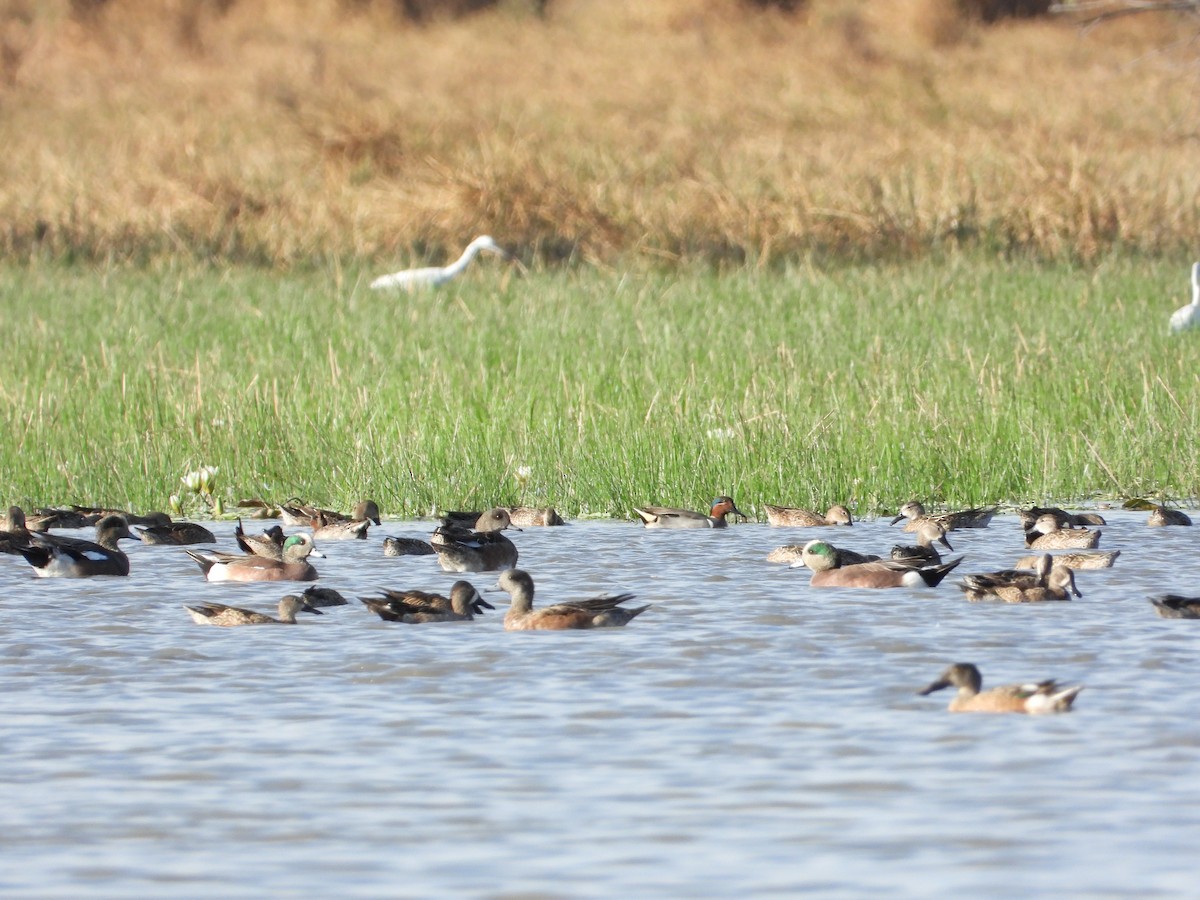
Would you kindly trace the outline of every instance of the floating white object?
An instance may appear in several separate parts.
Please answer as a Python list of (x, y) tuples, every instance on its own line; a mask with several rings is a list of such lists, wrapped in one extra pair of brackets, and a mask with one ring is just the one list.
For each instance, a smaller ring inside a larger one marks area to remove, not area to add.
[(1191, 303), (1181, 307), (1172, 314), (1169, 328), (1172, 333), (1200, 326), (1200, 262), (1193, 264), (1192, 273), (1192, 287), (1193, 295)]
[(506, 259), (510, 256), (490, 236), (482, 235), (472, 241), (456, 261), (445, 267), (429, 267), (405, 270), (379, 277), (370, 283), (370, 288), (374, 290), (397, 288), (412, 289), (425, 286), (436, 287), (453, 279), (463, 272), (475, 256), (481, 252), (492, 253)]

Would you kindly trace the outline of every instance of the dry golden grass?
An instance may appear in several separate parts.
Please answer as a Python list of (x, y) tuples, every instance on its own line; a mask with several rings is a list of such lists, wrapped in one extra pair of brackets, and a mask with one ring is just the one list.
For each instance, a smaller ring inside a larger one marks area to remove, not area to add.
[(558, 0), (541, 20), (516, 0), (493, 12), (415, 27), (399, 20), (387, 2), (319, 0), (115, 0), (99, 5), (9, 0), (0, 9), (0, 245), (8, 254), (145, 258), (177, 251), (280, 265), (318, 257), (397, 257), (449, 252), (477, 232), (490, 232), (534, 258), (609, 261), (628, 254), (758, 264), (800, 254), (911, 255), (948, 245), (975, 244), (1051, 257), (1091, 257), (1115, 248), (1192, 257), (1200, 227), (1200, 139), (1194, 20), (1154, 15), (1127, 19), (1083, 33), (1071, 22), (1039, 20), (980, 27), (955, 15), (956, 0), (811, 0), (802, 14), (751, 13), (734, 0)]

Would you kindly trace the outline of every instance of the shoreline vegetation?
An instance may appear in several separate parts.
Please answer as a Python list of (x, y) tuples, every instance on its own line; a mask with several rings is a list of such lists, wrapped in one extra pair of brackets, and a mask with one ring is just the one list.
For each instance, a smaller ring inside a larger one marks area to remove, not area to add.
[(971, 0), (806, 0), (791, 15), (738, 0), (555, 0), (543, 3), (508, 0), (474, 15), (412, 23), (396, 11), (438, 4), (389, 0), (11, 0), (0, 20), (0, 250), (6, 258), (146, 262), (167, 257), (275, 267), (445, 259), (477, 233), (494, 234), (532, 266), (704, 263), (724, 268), (785, 266), (797, 260), (855, 262), (970, 250), (1044, 260), (1096, 261), (1114, 252), (1190, 259), (1200, 230), (1195, 15), (1161, 14), (1124, 17), (1084, 30), (1077, 19), (1051, 16), (983, 24), (961, 8), (1003, 6)]

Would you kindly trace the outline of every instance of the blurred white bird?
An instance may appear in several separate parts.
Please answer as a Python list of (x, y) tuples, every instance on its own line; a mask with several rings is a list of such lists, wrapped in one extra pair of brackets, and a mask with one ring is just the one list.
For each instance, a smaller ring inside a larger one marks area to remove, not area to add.
[(1172, 333), (1200, 326), (1200, 262), (1193, 264), (1192, 273), (1192, 288), (1193, 294), (1191, 303), (1181, 307), (1172, 314), (1169, 328)]
[(445, 267), (428, 267), (405, 270), (375, 278), (370, 284), (370, 288), (374, 290), (397, 288), (413, 289), (426, 286), (435, 287), (443, 284), (461, 274), (478, 253), (485, 252), (494, 254), (506, 259), (510, 258), (508, 253), (489, 236), (483, 234), (472, 241), (456, 261)]

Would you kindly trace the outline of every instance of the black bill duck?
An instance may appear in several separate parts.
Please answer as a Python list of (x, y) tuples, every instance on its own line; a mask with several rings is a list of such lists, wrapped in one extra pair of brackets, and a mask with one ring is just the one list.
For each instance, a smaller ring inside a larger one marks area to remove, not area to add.
[(515, 566), (518, 558), (517, 547), (501, 532), (512, 527), (508, 511), (498, 507), (483, 513), (476, 522), (473, 531), (453, 526), (441, 526), (432, 534), (431, 543), (438, 557), (439, 564), (445, 572), (470, 572), (493, 571)]
[(385, 590), (382, 597), (360, 597), (363, 604), (383, 620), (413, 624), (450, 621), (469, 621), (486, 609), (495, 609), (492, 605), (482, 598), (476, 589), (466, 580), (458, 580), (452, 586), (449, 597), (434, 593), (416, 590), (401, 591)]
[(136, 540), (123, 517), (113, 515), (101, 518), (96, 524), (96, 541), (36, 533), (31, 535), (29, 545), (18, 549), (40, 577), (65, 577), (74, 578), (98, 576), (127, 576), (129, 572), (129, 558), (117, 547), (120, 539)]
[(839, 567), (836, 547), (825, 541), (813, 540), (803, 547), (802, 563), (813, 572), (810, 584), (815, 587), (844, 587), (877, 589), (903, 587), (935, 587), (961, 562), (962, 557), (940, 565), (915, 567), (892, 560), (882, 560)]
[(322, 615), (321, 610), (312, 606), (302, 597), (295, 595), (288, 595), (279, 601), (277, 619), (269, 615), (250, 610), (217, 603), (209, 603), (195, 606), (189, 605), (184, 606), (196, 624), (220, 626), (233, 626), (267, 624), (297, 624), (296, 615), (300, 612)]
[(784, 507), (764, 504), (768, 525), (778, 527), (811, 527), (834, 526), (849, 526), (853, 524), (852, 516), (845, 505), (831, 505), (823, 516), (803, 508)]
[(666, 529), (721, 528), (727, 527), (726, 515), (733, 514), (739, 516), (744, 520), (749, 518), (737, 508), (732, 498), (728, 496), (721, 496), (714, 499), (707, 515), (689, 510), (654, 506), (634, 508), (634, 512), (641, 518), (646, 528)]
[(531, 576), (522, 570), (508, 569), (501, 573), (497, 587), (510, 595), (511, 605), (505, 616), (504, 624), (505, 630), (559, 630), (586, 629), (623, 626), (650, 607), (622, 608), (620, 604), (633, 599), (635, 595), (627, 593), (614, 596), (604, 596), (586, 600), (562, 602), (535, 610), (533, 606), (534, 586)]
[(948, 706), (950, 712), (971, 712), (1049, 714), (1069, 711), (1075, 698), (1084, 687), (1059, 687), (1053, 679), (1034, 683), (1008, 685), (982, 690), (982, 677), (977, 667), (970, 663), (956, 663), (947, 668), (939, 678), (918, 693), (925, 696), (948, 687), (957, 687), (957, 693)]
[(267, 581), (312, 581), (318, 578), (316, 570), (308, 560), (309, 556), (324, 557), (322, 553), (316, 549), (310, 536), (306, 534), (297, 534), (286, 538), (283, 547), (283, 560), (276, 560), (254, 555), (241, 555), (185, 549), (186, 553), (199, 565), (208, 581), (229, 581), (244, 582)]

